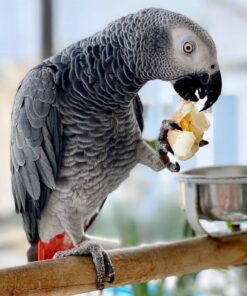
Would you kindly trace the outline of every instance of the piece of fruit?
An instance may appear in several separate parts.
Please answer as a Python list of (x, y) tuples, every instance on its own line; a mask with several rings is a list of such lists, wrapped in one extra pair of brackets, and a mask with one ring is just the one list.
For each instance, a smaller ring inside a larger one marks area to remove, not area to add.
[(186, 160), (192, 157), (198, 150), (200, 146), (200, 143), (203, 139), (204, 132), (209, 128), (210, 124), (207, 118), (203, 112), (199, 112), (194, 102), (182, 100), (172, 118), (172, 119), (182, 127), (182, 131), (176, 130), (169, 130), (168, 132), (167, 139), (173, 151), (176, 158), (180, 160)]

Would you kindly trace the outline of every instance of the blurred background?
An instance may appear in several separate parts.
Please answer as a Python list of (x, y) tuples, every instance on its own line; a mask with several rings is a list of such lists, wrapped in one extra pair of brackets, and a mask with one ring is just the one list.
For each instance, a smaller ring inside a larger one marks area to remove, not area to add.
[[(10, 119), (12, 102), (19, 83), (27, 71), (45, 58), (61, 50), (72, 43), (102, 29), (112, 20), (146, 7), (160, 7), (187, 15), (209, 31), (216, 43), (223, 79), (223, 91), (222, 96), (213, 109), (207, 113), (212, 125), (205, 137), (211, 144), (202, 150), (191, 160), (181, 164), (182, 170), (198, 166), (229, 164), (247, 164), (247, 140), (246, 136), (247, 124), (246, 116), (247, 104), (246, 88), (247, 82), (247, 0), (189, 0), (185, 1), (175, 0), (171, 1), (165, 0), (127, 0), (123, 1), (103, 0), (92, 1), (76, 0), (69, 1), (63, 0), (0, 0), (0, 161), (0, 268), (25, 264), (26, 260), (25, 253), (28, 247), (22, 227), (21, 218), (15, 215), (11, 192), (9, 162)], [(192, 235), (186, 224), (184, 214), (179, 207), (179, 197), (177, 176), (165, 171), (156, 173), (143, 166), (137, 166), (132, 172), (130, 177), (108, 199), (100, 215), (91, 229), (89, 233), (111, 238), (120, 238), (124, 246), (131, 246), (159, 241), (168, 241)], [(105, 290), (102, 295), (167, 295), (171, 296), (202, 295), (247, 295), (246, 282), (246, 271), (242, 268), (232, 268), (228, 270), (209, 270), (181, 277), (173, 277), (145, 284)], [(162, 119), (168, 119), (174, 111), (178, 101), (170, 84), (153, 80), (143, 87), (140, 94), (144, 107), (145, 123), (144, 138), (151, 140), (156, 139)]]

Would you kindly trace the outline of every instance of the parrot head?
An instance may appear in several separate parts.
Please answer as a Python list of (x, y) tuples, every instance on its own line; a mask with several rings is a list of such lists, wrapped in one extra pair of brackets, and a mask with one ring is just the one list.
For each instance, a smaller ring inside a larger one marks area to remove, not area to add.
[(171, 29), (171, 37), (172, 59), (175, 68), (179, 69), (178, 76), (174, 79), (172, 81), (174, 88), (181, 97), (193, 101), (198, 101), (197, 93), (200, 99), (208, 97), (202, 110), (206, 110), (214, 104), (220, 95), (222, 86), (221, 76), (217, 59), (216, 48), (213, 41), (207, 32), (202, 29), (199, 32), (194, 30), (178, 27)]
[(186, 100), (197, 101), (206, 98), (204, 106), (202, 110), (206, 110), (214, 104), (220, 95), (222, 86), (221, 76), (217, 58), (217, 53), (215, 44), (209, 33), (197, 24), (188, 18), (180, 14), (162, 9), (148, 9), (141, 12), (146, 14), (147, 23), (145, 24), (144, 45), (144, 51), (140, 54), (147, 62), (149, 69), (143, 72), (152, 76), (152, 79), (159, 79), (171, 82), (177, 93)]

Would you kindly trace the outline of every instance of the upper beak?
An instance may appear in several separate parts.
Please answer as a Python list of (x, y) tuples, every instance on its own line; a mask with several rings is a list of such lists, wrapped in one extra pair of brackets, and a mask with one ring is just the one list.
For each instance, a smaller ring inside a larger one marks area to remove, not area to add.
[(221, 93), (222, 86), (222, 82), (221, 75), (220, 71), (218, 71), (210, 76), (206, 73), (188, 75), (177, 80), (173, 83), (174, 88), (179, 95), (186, 100), (196, 101), (200, 100), (195, 93), (197, 90), (199, 95), (200, 99), (203, 99), (207, 95), (207, 99), (201, 112), (211, 107), (217, 100)]

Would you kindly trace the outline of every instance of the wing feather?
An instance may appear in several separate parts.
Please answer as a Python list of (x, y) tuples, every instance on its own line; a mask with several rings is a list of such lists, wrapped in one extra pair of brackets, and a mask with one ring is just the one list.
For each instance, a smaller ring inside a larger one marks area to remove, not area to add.
[(142, 133), (144, 128), (143, 113), (143, 106), (140, 99), (139, 95), (137, 94), (133, 100), (133, 103), (134, 111), (139, 127), (141, 131)]
[(51, 191), (55, 186), (55, 181), (60, 163), (62, 148), (62, 129), (59, 114), (55, 102), (58, 98), (58, 90), (55, 81), (56, 74), (54, 69), (44, 66), (40, 66), (30, 71), (23, 80), (17, 91), (12, 113), (11, 154), (12, 189), (15, 201), (16, 211), (22, 213), (24, 225), (27, 237), (30, 242), (34, 242), (38, 240), (38, 219), (47, 202)]
[(19, 173), (21, 177), (21, 179), (26, 189), (29, 194), (34, 200), (38, 200), (40, 196), (40, 181), (39, 176), (36, 165), (34, 161), (28, 161), (30, 160), (26, 161), (25, 165), (19, 167)]
[(36, 162), (37, 167), (40, 174), (40, 177), (43, 182), (48, 188), (53, 189), (55, 188), (55, 182), (53, 170), (47, 157), (43, 150), (44, 149), (42, 149), (40, 157)]

